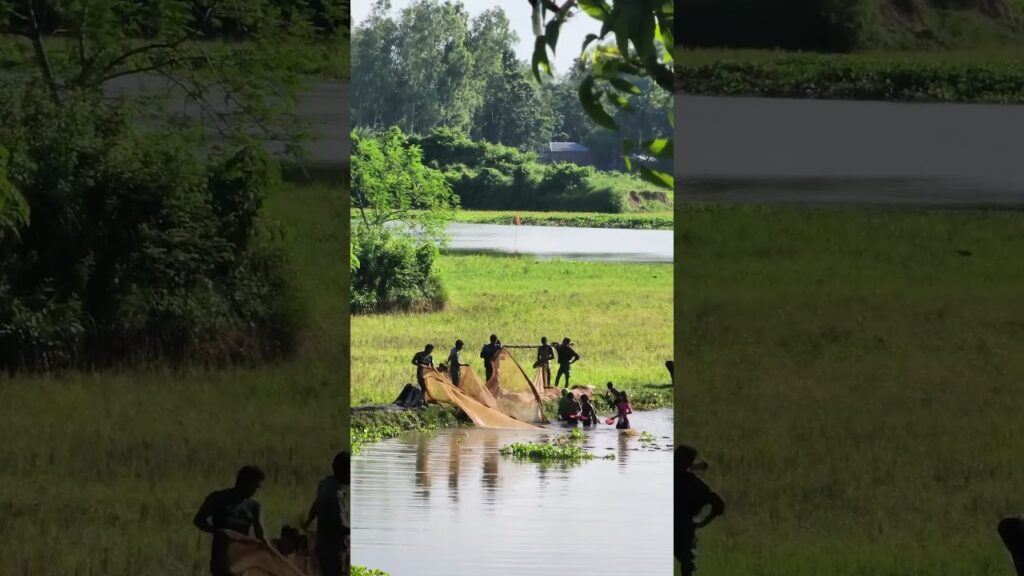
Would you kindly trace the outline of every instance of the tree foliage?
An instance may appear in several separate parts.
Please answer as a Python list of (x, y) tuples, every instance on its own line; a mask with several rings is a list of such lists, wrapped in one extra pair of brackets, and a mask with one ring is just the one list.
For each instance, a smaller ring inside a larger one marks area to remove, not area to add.
[[(607, 109), (631, 110), (629, 95), (641, 94), (634, 78), (648, 78), (664, 91), (670, 94), (673, 86), (674, 10), (673, 1), (663, 0), (529, 0), (533, 10), (533, 25), (536, 39), (532, 62), (532, 69), (537, 81), (541, 82), (543, 75), (552, 75), (547, 50), (556, 50), (561, 27), (565, 21), (581, 14), (601, 22), (600, 34), (589, 34), (581, 47), (581, 62), (585, 70), (578, 89), (579, 101), (590, 118), (605, 128), (617, 130), (620, 124)], [(642, 142), (640, 148), (656, 158), (670, 160), (673, 156), (673, 138), (663, 137)], [(640, 164), (639, 169), (643, 177), (663, 187), (671, 188), (674, 180), (670, 174)], [(633, 140), (625, 139), (623, 151), (627, 167), (631, 167), (631, 155), (637, 147)]]
[(443, 306), (444, 296), (440, 280), (433, 268), (438, 249), (445, 239), (445, 226), (453, 219), (458, 203), (442, 173), (423, 164), (421, 148), (409, 141), (398, 127), (374, 134), (352, 133), (352, 207), (355, 220), (352, 236), (352, 251), (357, 264), (352, 270), (351, 306), (354, 312), (368, 312), (430, 310)]

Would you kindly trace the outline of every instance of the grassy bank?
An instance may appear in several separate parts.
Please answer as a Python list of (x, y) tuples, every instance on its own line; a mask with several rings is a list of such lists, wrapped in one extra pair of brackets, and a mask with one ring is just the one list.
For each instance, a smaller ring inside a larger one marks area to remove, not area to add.
[(513, 224), (515, 216), (519, 216), (522, 225), (539, 226), (638, 229), (673, 230), (673, 213), (669, 211), (624, 214), (580, 213), (571, 212), (493, 211), (482, 211), (460, 210), (456, 216), (456, 222), (490, 224)]
[(284, 364), (177, 372), (160, 369), (0, 377), (0, 406), (13, 407), (0, 422), (0, 539), (15, 543), (0, 558), (1, 574), (208, 574), (208, 539), (191, 526), (192, 515), (208, 491), (231, 486), (237, 468), (250, 462), (262, 466), (269, 476), (260, 495), (268, 530), (276, 532), (283, 523), (296, 523), (307, 510), (318, 480), (329, 471), (332, 456), (343, 444), (347, 420), (341, 351), (345, 338), (345, 279), (339, 254), (346, 231), (340, 226), (343, 203), (340, 189), (322, 188), (288, 188), (271, 195), (267, 215), (282, 225), (281, 239), (291, 258), (295, 279), (312, 313), (299, 355)]
[[(482, 378), (483, 372), (478, 352), (490, 333), (497, 333), (505, 344), (532, 344), (545, 334), (551, 341), (569, 335), (575, 342), (582, 359), (574, 368), (572, 382), (600, 386), (611, 380), (633, 394), (669, 382), (663, 362), (672, 355), (672, 266), (661, 264), (616, 264), (562, 261), (539, 262), (523, 257), (443, 255), (437, 264), (450, 300), (446, 310), (437, 313), (370, 315), (352, 317), (352, 405), (392, 402), (404, 385), (416, 377), (409, 359), (428, 342), (436, 344), (435, 361), (441, 362), (457, 338), (465, 340), (468, 360)], [(526, 349), (517, 354), (523, 362), (532, 362)], [(663, 394), (670, 401), (669, 391)]]
[(922, 53), (826, 54), (744, 51), (680, 51), (675, 80), (677, 92), (701, 95), (938, 102), (1024, 103), (1024, 50), (990, 51), (981, 50), (950, 53), (932, 52)]
[(686, 400), (677, 422), (685, 422), (684, 436), (704, 450), (713, 467), (707, 478), (731, 504), (727, 516), (702, 533), (698, 562), (704, 575), (750, 574), (802, 576), (1010, 574), (1013, 570), (994, 530), (1000, 515), (1024, 511), (1020, 482), (1024, 469), (1018, 444), (1024, 428), (1020, 413), (1024, 382), (1024, 262), (1024, 219), (1018, 214), (876, 212), (684, 206), (681, 211), (675, 251), (680, 254), (679, 321), (680, 376)]

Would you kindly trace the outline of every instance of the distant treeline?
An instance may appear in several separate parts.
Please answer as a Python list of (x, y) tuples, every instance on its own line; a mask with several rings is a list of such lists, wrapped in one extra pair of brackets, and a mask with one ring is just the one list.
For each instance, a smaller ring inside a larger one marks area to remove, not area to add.
[[(641, 92), (629, 98), (630, 110), (613, 111), (621, 129), (617, 132), (597, 127), (583, 110), (578, 97), (579, 76), (567, 70), (558, 80), (539, 86), (530, 72), (528, 64), (517, 59), (515, 50), (518, 40), (502, 8), (493, 8), (471, 19), (462, 4), (425, 0), (417, 0), (397, 15), (391, 13), (387, 2), (377, 2), (368, 21), (354, 31), (352, 43), (353, 126), (378, 130), (397, 125), (408, 134), (426, 134), (437, 128), (450, 128), (473, 139), (505, 145), (521, 151), (546, 152), (549, 141), (573, 141), (590, 147), (596, 164), (603, 168), (620, 168), (623, 138), (646, 140), (673, 135), (668, 119), (672, 95), (642, 79), (634, 79)], [(526, 2), (510, 5), (508, 10), (530, 10)]]
[[(350, 24), (350, 0), (260, 0), (242, 5), (219, 3), (208, 0), (189, 0), (191, 16), (204, 37), (214, 39), (244, 40), (259, 29), (262, 20), (268, 18), (289, 22), (301, 15), (303, 20), (311, 22), (317, 35), (325, 37), (348, 32)], [(161, 0), (135, 0), (124, 17), (123, 25), (136, 28), (139, 38), (148, 38), (158, 35), (163, 21), (173, 12), (173, 18), (178, 16), (178, 10), (168, 10), (165, 2)], [(34, 2), (35, 13), (43, 35), (58, 34), (64, 26), (66, 10), (62, 3), (57, 0), (43, 0)], [(16, 14), (9, 14), (0, 28), (7, 31), (22, 32), (29, 24)]]
[(781, 49), (811, 51), (846, 52), (861, 49), (974, 47), (1014, 41), (1022, 42), (1022, 16), (1024, 5), (1018, 0), (682, 0), (677, 2), (676, 41), (684, 47)]

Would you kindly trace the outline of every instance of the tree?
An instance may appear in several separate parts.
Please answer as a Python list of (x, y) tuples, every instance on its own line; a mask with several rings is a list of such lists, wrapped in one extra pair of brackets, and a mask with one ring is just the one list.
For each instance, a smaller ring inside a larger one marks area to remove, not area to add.
[(511, 50), (505, 50), (500, 73), (488, 79), (483, 95), (483, 102), (477, 113), (471, 133), (472, 137), (525, 150), (536, 149), (538, 144), (546, 141), (550, 138), (553, 122), (548, 105), (535, 85), (527, 80), (526, 72)]
[[(541, 82), (542, 74), (551, 75), (547, 49), (556, 50), (561, 25), (569, 18), (581, 14), (602, 22), (601, 33), (588, 35), (581, 49), (581, 62), (585, 71), (578, 89), (579, 101), (590, 118), (605, 128), (616, 130), (620, 127), (604, 105), (623, 110), (629, 110), (629, 95), (641, 94), (640, 89), (630, 77), (647, 77), (665, 92), (671, 93), (673, 85), (674, 5), (669, 0), (529, 0), (533, 10), (533, 25), (536, 38), (532, 66), (536, 81)], [(643, 143), (642, 148), (657, 158), (670, 160), (673, 156), (673, 138), (657, 138)], [(645, 166), (637, 166), (643, 178), (670, 189), (675, 183), (671, 175)], [(630, 139), (623, 142), (626, 166), (631, 168), (630, 155), (636, 147)], [(550, 14), (551, 18), (545, 24), (545, 18)], [(593, 42), (599, 43), (587, 50)]]
[(459, 204), (441, 172), (423, 165), (421, 148), (411, 144), (398, 127), (373, 135), (352, 132), (352, 207), (357, 213), (357, 222), (352, 235), (352, 251), (359, 264), (352, 269), (352, 287), (350, 302), (354, 313), (395, 310), (432, 310), (443, 306), (444, 296), (440, 281), (432, 266), (440, 244), (445, 240), (445, 227), (451, 220)]
[[(144, 106), (147, 115), (165, 122), (178, 122), (167, 110), (167, 98), (173, 94), (194, 107), (201, 122), (225, 136), (239, 138), (257, 128), (266, 138), (296, 144), (305, 132), (293, 110), (303, 84), (303, 53), (295, 48), (312, 39), (317, 30), (315, 14), (303, 9), (288, 9), (271, 0), (19, 0), (0, 0), (0, 35), (22, 39), (30, 46), (23, 72), (44, 86), (51, 99), (58, 104), (75, 92), (112, 92), (110, 84), (129, 76), (146, 76), (157, 93), (145, 98), (133, 95), (134, 106)], [(246, 43), (214, 42), (235, 29), (245, 33)]]

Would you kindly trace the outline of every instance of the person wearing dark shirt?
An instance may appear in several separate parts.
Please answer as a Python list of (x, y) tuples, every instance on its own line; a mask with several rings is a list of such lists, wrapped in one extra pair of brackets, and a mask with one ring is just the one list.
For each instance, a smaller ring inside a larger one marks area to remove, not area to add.
[(492, 361), (495, 355), (500, 349), (500, 344), (496, 334), (491, 334), (489, 338), (489, 342), (483, 346), (480, 353), (480, 358), (484, 359), (485, 367), (485, 382), (490, 380), (493, 373), (493, 368)]
[(555, 357), (554, 349), (548, 342), (546, 337), (542, 337), (540, 345), (537, 350), (537, 360), (534, 366), (541, 369), (542, 373), (542, 381), (544, 389), (551, 387), (550, 374), (550, 363)]
[[(568, 394), (568, 400), (567, 417), (566, 422), (573, 427), (576, 427), (580, 421), (582, 407), (580, 402), (575, 395), (570, 392)], [(567, 391), (567, 389), (563, 389), (563, 391)]]
[(226, 531), (233, 531), (265, 542), (260, 503), (253, 499), (265, 477), (263, 472), (256, 466), (245, 466), (238, 471), (234, 487), (210, 493), (205, 499), (194, 517), (193, 522), (198, 529), (213, 535), (210, 565), (211, 576), (226, 576), (228, 571), (226, 552), (231, 539)]
[(303, 527), (308, 529), (313, 520), (317, 519), (316, 550), (321, 576), (340, 576), (345, 573), (346, 560), (350, 535), (349, 510), (348, 506), (350, 485), (350, 453), (340, 451), (335, 457), (332, 464), (333, 474), (324, 477), (318, 485), (317, 494), (311, 506)]
[(415, 354), (412, 360), (412, 364), (416, 366), (416, 375), (417, 381), (425, 397), (427, 393), (423, 372), (424, 367), (434, 368), (432, 353), (435, 347), (431, 344), (427, 344), (423, 350)]
[(455, 347), (451, 349), (448, 359), (449, 372), (453, 385), (457, 387), (460, 385), (461, 367), (468, 366), (468, 364), (462, 362), (461, 353), (464, 347), (464, 342), (458, 339), (455, 343)]
[[(695, 471), (708, 469), (707, 463), (699, 460), (697, 450), (691, 446), (683, 444), (676, 448), (674, 461), (676, 482), (675, 491), (675, 509), (674, 513), (677, 528), (675, 544), (675, 555), (681, 566), (683, 576), (691, 576), (696, 570), (697, 532), (725, 513), (725, 501), (706, 483), (696, 475)], [(705, 508), (710, 508), (709, 512), (699, 521), (698, 518)]]
[(571, 342), (569, 338), (564, 338), (561, 344), (555, 346), (557, 354), (557, 360), (559, 367), (556, 376), (555, 387), (557, 387), (560, 380), (563, 375), (565, 376), (565, 388), (569, 388), (571, 365), (581, 358), (571, 347)]
[(589, 395), (585, 394), (581, 394), (580, 399), (581, 406), (580, 419), (584, 426), (590, 426), (597, 423), (597, 416), (596, 411), (591, 403)]
[(605, 398), (608, 403), (609, 407), (614, 410), (618, 402), (621, 392), (614, 387), (612, 382), (607, 382), (607, 391)]
[(668, 360), (664, 363), (670, 375), (670, 382), (674, 385), (674, 360)]
[(569, 417), (571, 405), (571, 394), (567, 389), (563, 389), (561, 398), (559, 399), (558, 408), (558, 420), (569, 422)]

